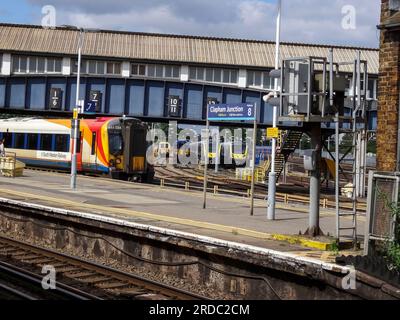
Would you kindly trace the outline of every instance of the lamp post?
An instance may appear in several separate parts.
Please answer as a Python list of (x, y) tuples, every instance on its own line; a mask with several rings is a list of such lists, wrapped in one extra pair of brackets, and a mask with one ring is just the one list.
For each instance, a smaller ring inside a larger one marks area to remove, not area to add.
[[(272, 137), (271, 163), (271, 169), (269, 173), (268, 182), (268, 203), (267, 220), (275, 220), (275, 204), (276, 182), (275, 165), (276, 151), (276, 147), (277, 139)], [(280, 41), (281, 19), (281, 5), (282, 1), (278, 0), (278, 8), (276, 26), (276, 37), (275, 60), (275, 70), (279, 70), (280, 48)], [(273, 110), (273, 128), (277, 128), (277, 120), (278, 112), (277, 107), (274, 103)], [(274, 85), (274, 97), (276, 98), (278, 94), (278, 78), (275, 78)], [(268, 101), (272, 96), (268, 95), (264, 97), (264, 101)]]
[(73, 137), (72, 135), (73, 143), (73, 152), (71, 156), (71, 179), (70, 183), (71, 189), (76, 190), (77, 170), (77, 145), (79, 142), (78, 133), (79, 135), (79, 121), (78, 117), (79, 113), (79, 105), (80, 83), (81, 61), (81, 54), (83, 43), (83, 33), (84, 33), (83, 29), (79, 29), (78, 52), (77, 80), (76, 87), (76, 98), (73, 123), (74, 124), (73, 128)]
[(80, 126), (78, 117), (80, 112), (81, 112), (79, 104), (80, 84), (81, 62), (82, 50), (85, 32), (98, 32), (100, 29), (94, 29), (82, 28), (74, 26), (68, 25), (61, 26), (68, 29), (79, 30), (78, 47), (78, 60), (77, 73), (76, 94), (75, 109), (74, 107), (72, 126), (71, 130), (72, 136), (73, 146), (71, 158), (71, 175), (70, 186), (72, 190), (76, 190), (77, 170), (77, 146), (79, 142), (79, 126)]

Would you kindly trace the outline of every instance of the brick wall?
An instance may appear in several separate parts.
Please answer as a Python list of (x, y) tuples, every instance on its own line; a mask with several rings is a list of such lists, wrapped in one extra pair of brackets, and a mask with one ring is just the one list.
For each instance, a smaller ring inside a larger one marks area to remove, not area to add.
[[(398, 125), (399, 102), (400, 64), (400, 30), (389, 30), (381, 29), (380, 48), (380, 64), (378, 90), (378, 113), (377, 136), (377, 169), (384, 171), (395, 171), (397, 163)], [(389, 9), (389, 0), (382, 0), (381, 17), (381, 24), (392, 14)]]

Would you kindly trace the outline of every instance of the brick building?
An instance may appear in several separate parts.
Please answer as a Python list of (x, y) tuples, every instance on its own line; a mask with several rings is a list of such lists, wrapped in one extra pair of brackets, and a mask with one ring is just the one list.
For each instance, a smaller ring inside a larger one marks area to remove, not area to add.
[(378, 115), (377, 138), (377, 170), (390, 171), (400, 170), (400, 150), (399, 111), (400, 81), (400, 0), (382, 0), (381, 9), (381, 25), (378, 27), (381, 31), (380, 46), (380, 62), (378, 92)]

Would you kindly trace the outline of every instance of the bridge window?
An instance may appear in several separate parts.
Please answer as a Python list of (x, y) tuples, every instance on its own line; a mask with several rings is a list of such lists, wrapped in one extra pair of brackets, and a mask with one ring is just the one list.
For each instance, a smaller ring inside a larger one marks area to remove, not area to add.
[(190, 67), (189, 74), (189, 79), (192, 80), (210, 82), (222, 83), (231, 84), (237, 84), (238, 80), (238, 71), (233, 69), (210, 68), (196, 67)]
[(267, 89), (273, 89), (274, 87), (274, 80), (270, 78), (268, 72), (257, 71), (253, 70), (248, 70), (247, 73), (247, 83), (248, 87), (262, 88)]
[(28, 58), (24, 56), (14, 56), (13, 59), (13, 72), (16, 73), (26, 73), (27, 71), (27, 62)]
[(47, 58), (47, 72), (52, 73), (61, 73), (62, 65), (62, 60), (60, 59), (51, 58)]
[(62, 69), (62, 58), (50, 58), (31, 56), (24, 56), (14, 55), (12, 61), (12, 69), (13, 73), (61, 73)]
[(377, 100), (377, 79), (368, 79), (367, 97), (367, 99), (373, 100)]
[[(367, 87), (366, 98), (369, 100), (377, 100), (378, 91), (377, 93), (378, 86), (377, 83), (377, 79), (369, 78), (368, 81)], [(350, 76), (346, 81), (345, 94), (346, 97), (352, 97), (354, 88), (353, 87), (353, 80)], [(362, 78), (361, 83), (361, 94), (365, 93), (364, 92), (364, 82)], [(357, 87), (356, 89), (356, 95), (357, 93)]]
[(107, 72), (105, 73), (115, 75), (120, 75), (121, 73), (121, 64), (118, 62), (107, 62)]
[(179, 78), (180, 76), (180, 67), (178, 66), (172, 66), (166, 65), (165, 68), (165, 75), (163, 75), (167, 78)]
[(131, 65), (131, 72), (132, 76), (145, 76), (153, 78), (180, 78), (180, 66), (172, 65), (167, 65), (147, 64), (149, 65), (135, 63)]
[[(82, 60), (81, 63), (81, 71), (80, 69), (81, 74), (85, 74), (102, 75), (106, 74), (111, 75), (120, 75), (121, 71), (121, 64), (118, 62), (109, 62), (93, 60)], [(78, 70), (78, 63), (76, 59), (72, 61), (72, 72), (77, 74)]]
[(145, 76), (146, 74), (146, 65), (142, 64), (132, 64), (131, 67), (131, 74), (134, 75)]

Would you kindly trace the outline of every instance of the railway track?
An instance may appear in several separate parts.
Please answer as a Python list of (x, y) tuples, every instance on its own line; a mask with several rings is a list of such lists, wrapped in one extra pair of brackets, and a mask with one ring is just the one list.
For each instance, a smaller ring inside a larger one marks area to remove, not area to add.
[[(21, 299), (42, 299), (43, 294), (47, 300), (49, 295), (57, 298), (87, 300), (103, 300), (107, 299), (116, 300), (189, 300), (208, 299), (197, 294), (163, 284), (134, 274), (128, 273), (103, 265), (41, 247), (33, 245), (0, 235), (0, 292), (6, 292)], [(39, 290), (41, 294), (28, 292), (25, 285), (20, 288), (9, 285), (10, 281), (2, 280), (3, 276), (8, 274), (10, 278), (14, 277), (26, 282), (29, 288), (33, 286), (37, 289), (41, 285), (41, 281), (45, 274), (41, 274), (43, 266), (49, 266), (54, 267), (56, 274), (56, 290)]]

